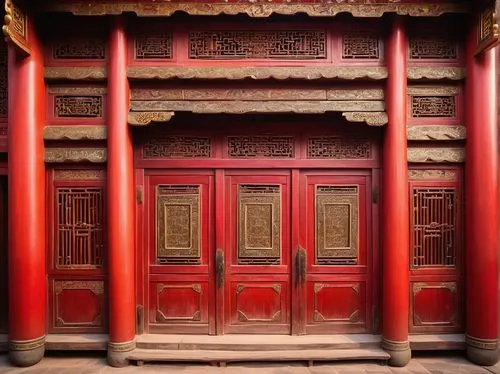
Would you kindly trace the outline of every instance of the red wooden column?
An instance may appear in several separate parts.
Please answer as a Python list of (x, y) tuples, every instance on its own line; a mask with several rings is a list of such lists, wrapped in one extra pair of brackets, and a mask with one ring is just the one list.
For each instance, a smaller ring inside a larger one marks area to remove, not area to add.
[(498, 230), (497, 139), (496, 117), (497, 113), (496, 86), (497, 82), (495, 50), (491, 50), (480, 55), (474, 56), (477, 43), (476, 27), (472, 27), (467, 44), (466, 119), (467, 132), (466, 151), (466, 179), (465, 184), (466, 196), (466, 336), (467, 354), (470, 360), (479, 365), (494, 365), (499, 359), (497, 339), (498, 333), (498, 319), (497, 292), (498, 266), (497, 259), (498, 251), (497, 240)]
[(135, 251), (134, 240), (134, 184), (133, 149), (131, 136), (127, 121), (129, 105), (129, 87), (126, 73), (127, 61), (127, 44), (124, 21), (121, 17), (114, 17), (112, 21), (109, 44), (108, 89), (108, 177), (107, 181), (108, 221), (109, 317), (109, 332), (108, 361), (110, 365), (117, 367), (128, 365), (127, 354), (135, 348), (135, 286), (134, 279), (135, 275), (134, 266)]
[(45, 93), (43, 73), (43, 55), (32, 22), (28, 22), (31, 49), (31, 56), (20, 57), (18, 48), (9, 43), (8, 50), (8, 166), (9, 170), (8, 183), (9, 194), (8, 199), (8, 227), (9, 231), (8, 258), (9, 286), (9, 352), (11, 363), (20, 366), (31, 366), (40, 361), (44, 354), (46, 327), (46, 286), (47, 282), (45, 274), (45, 200), (44, 151), (43, 134), (45, 103)]
[(391, 356), (389, 362), (391, 366), (404, 366), (409, 362), (411, 355), (408, 338), (409, 298), (409, 234), (408, 179), (406, 121), (407, 79), (406, 62), (407, 40), (403, 23), (401, 18), (395, 18), (386, 43), (386, 57), (388, 72), (386, 95), (386, 102), (388, 117), (388, 124), (385, 130), (383, 166), (383, 205), (382, 228), (383, 241), (382, 266), (382, 286), (383, 304), (382, 308), (383, 340), (382, 346)]

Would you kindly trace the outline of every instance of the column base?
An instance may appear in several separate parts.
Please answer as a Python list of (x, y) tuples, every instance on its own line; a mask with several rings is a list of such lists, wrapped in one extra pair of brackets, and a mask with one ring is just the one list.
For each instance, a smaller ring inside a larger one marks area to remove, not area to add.
[(32, 366), (36, 364), (41, 361), (44, 356), (45, 350), (45, 335), (43, 337), (27, 341), (9, 341), (9, 359), (12, 364), (19, 367), (27, 367)]
[(473, 363), (477, 365), (484, 366), (492, 366), (499, 362), (500, 357), (500, 353), (498, 349), (498, 344), (497, 340), (485, 339), (474, 338), (468, 335), (466, 337), (466, 354), (469, 360)]
[(383, 339), (382, 343), (382, 347), (390, 356), (389, 361), (388, 359), (388, 364), (393, 367), (404, 367), (410, 362), (411, 358), (411, 352), (408, 340), (405, 342), (399, 342)]
[(128, 357), (130, 352), (136, 348), (136, 344), (134, 340), (129, 342), (121, 343), (114, 343), (110, 342), (108, 343), (107, 360), (108, 364), (113, 367), (119, 368), (124, 367), (129, 365), (129, 361)]

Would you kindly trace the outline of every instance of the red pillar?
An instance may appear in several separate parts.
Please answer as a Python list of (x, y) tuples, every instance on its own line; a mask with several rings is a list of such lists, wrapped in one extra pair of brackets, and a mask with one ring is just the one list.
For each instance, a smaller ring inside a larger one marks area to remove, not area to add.
[(108, 192), (107, 196), (108, 202), (109, 300), (109, 334), (108, 361), (110, 365), (118, 367), (128, 365), (127, 354), (135, 348), (135, 288), (134, 279), (135, 275), (134, 266), (134, 208), (133, 149), (131, 136), (127, 122), (129, 103), (129, 89), (126, 72), (127, 62), (127, 43), (124, 22), (121, 17), (115, 17), (112, 22), (109, 45), (108, 87)]
[(393, 366), (404, 366), (409, 362), (411, 355), (408, 338), (409, 298), (409, 231), (407, 147), (406, 126), (407, 75), (406, 64), (407, 39), (401, 18), (395, 18), (386, 43), (386, 57), (388, 72), (386, 95), (386, 102), (388, 117), (388, 124), (385, 130), (383, 166), (383, 187), (384, 191), (383, 204), (382, 230), (383, 240), (382, 286), (383, 304), (382, 308), (383, 338), (383, 347), (391, 356), (389, 364)]
[(46, 305), (45, 214), (44, 144), (43, 137), (45, 94), (43, 71), (43, 55), (35, 31), (31, 26), (28, 31), (32, 48), (31, 55), (27, 57), (20, 56), (17, 48), (9, 43), (8, 50), (8, 166), (9, 170), (8, 183), (9, 194), (8, 201), (9, 250), (8, 255), (9, 289), (9, 352), (11, 363), (20, 366), (31, 366), (40, 361), (44, 354), (46, 327)]
[(466, 117), (467, 134), (466, 149), (466, 262), (466, 334), (467, 354), (470, 360), (479, 365), (494, 365), (499, 359), (497, 339), (498, 331), (497, 281), (498, 277), (497, 246), (498, 225), (497, 144), (497, 130), (496, 126), (497, 114), (496, 86), (497, 82), (496, 71), (496, 51), (492, 50), (474, 57), (477, 41), (476, 26), (471, 28), (467, 46)]

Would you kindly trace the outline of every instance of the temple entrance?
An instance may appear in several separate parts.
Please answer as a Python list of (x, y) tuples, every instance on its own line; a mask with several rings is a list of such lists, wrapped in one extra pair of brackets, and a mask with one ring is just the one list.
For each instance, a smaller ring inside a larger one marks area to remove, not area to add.
[[(170, 160), (171, 168), (148, 168), (141, 172), (145, 192), (143, 208), (144, 230), (144, 333), (177, 334), (293, 334), (373, 333), (372, 314), (375, 288), (372, 265), (377, 248), (373, 233), (378, 204), (373, 181), (373, 171), (369, 168), (349, 168), (346, 160), (340, 163), (341, 168), (326, 168), (323, 159), (316, 168), (308, 167), (307, 162), (292, 162), (282, 158), (273, 161), (255, 160), (244, 167), (242, 161)], [(327, 138), (323, 137), (323, 152), (329, 147)], [(310, 137), (308, 142), (298, 141), (298, 147), (310, 145)], [(171, 136), (157, 139), (180, 140)], [(149, 152), (143, 147), (142, 157)], [(247, 142), (263, 140), (247, 138)]]

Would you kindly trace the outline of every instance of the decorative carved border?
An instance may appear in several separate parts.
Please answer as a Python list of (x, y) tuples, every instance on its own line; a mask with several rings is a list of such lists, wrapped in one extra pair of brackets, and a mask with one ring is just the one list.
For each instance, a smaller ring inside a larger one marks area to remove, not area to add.
[(105, 148), (45, 148), (45, 162), (50, 163), (78, 162), (83, 162), (102, 163), (107, 161), (107, 152)]
[(465, 149), (461, 148), (408, 148), (408, 162), (415, 163), (461, 163), (465, 162)]
[(461, 91), (459, 87), (453, 86), (427, 86), (423, 87), (417, 86), (408, 86), (408, 95), (421, 95), (438, 96), (455, 95), (459, 95)]
[(128, 115), (128, 124), (136, 126), (143, 126), (151, 124), (153, 122), (168, 122), (175, 114), (174, 112), (170, 112), (130, 112)]
[(388, 117), (386, 112), (343, 112), (342, 115), (347, 121), (352, 122), (363, 122), (370, 126), (382, 126), (388, 123)]
[(105, 87), (69, 87), (53, 86), (49, 86), (48, 91), (49, 94), (66, 95), (102, 95), (106, 94), (107, 90)]
[(381, 80), (387, 78), (387, 68), (383, 67), (289, 67), (285, 68), (279, 67), (175, 67), (161, 67), (137, 66), (128, 68), (127, 73), (128, 78), (133, 79), (159, 79), (163, 80), (174, 79), (205, 79), (209, 80), (216, 79), (241, 80), (248, 78), (254, 80), (276, 79), (280, 80), (289, 79), (307, 80), (330, 79), (341, 79), (346, 80), (363, 79)]
[(466, 344), (469, 346), (483, 350), (497, 350), (498, 348), (498, 341), (495, 339), (483, 339), (477, 338), (467, 335), (465, 336)]
[(6, 40), (11, 42), (19, 48), (24, 54), (31, 54), (31, 48), (28, 39), (28, 20), (26, 12), (13, 0), (5, 0), (4, 5), (5, 12), (4, 23), (2, 30)]
[(419, 80), (423, 79), (434, 80), (461, 80), (466, 78), (466, 69), (457, 67), (409, 67), (407, 70), (407, 76), (409, 80)]
[(121, 2), (108, 1), (64, 2), (53, 2), (43, 7), (43, 10), (51, 12), (70, 12), (76, 15), (99, 15), (120, 14), (126, 12), (131, 12), (141, 16), (149, 17), (154, 16), (169, 16), (178, 11), (184, 12), (190, 15), (216, 15), (225, 14), (230, 15), (245, 14), (251, 17), (268, 17), (273, 14), (292, 15), (298, 13), (304, 13), (310, 16), (334, 16), (340, 13), (347, 12), (356, 17), (380, 17), (387, 13), (394, 13), (401, 15), (433, 17), (448, 13), (461, 13), (469, 11), (467, 2), (430, 4), (391, 2), (379, 3), (362, 0), (351, 1), (339, 0), (335, 2), (313, 3), (293, 3), (252, 0), (245, 2), (195, 2), (151, 2), (143, 3)]
[(44, 78), (48, 80), (70, 80), (79, 81), (83, 80), (94, 81), (99, 81), (107, 79), (107, 69), (104, 67), (45, 67), (44, 74)]
[(34, 350), (38, 348), (43, 347), (45, 344), (46, 338), (47, 337), (43, 336), (42, 337), (30, 340), (24, 341), (9, 341), (9, 350), (16, 351), (25, 351)]
[(440, 125), (411, 125), (407, 127), (407, 139), (411, 141), (439, 141), (462, 140), (466, 139), (466, 126)]
[(423, 282), (415, 282), (417, 283), (413, 283), (413, 294), (414, 296), (421, 292), (424, 289), (446, 289), (453, 293), (456, 293), (457, 287), (456, 283), (454, 282), (445, 282), (433, 284), (431, 284)]
[(83, 290), (88, 290), (92, 291), (96, 295), (100, 295), (104, 294), (104, 281), (60, 281), (56, 280), (54, 283), (54, 290), (56, 295), (60, 293), (64, 290), (72, 289)]
[(44, 139), (47, 140), (103, 140), (107, 139), (107, 126), (92, 126), (74, 125), (72, 126), (46, 126), (43, 131)]
[(410, 169), (408, 173), (409, 180), (425, 180), (448, 181), (456, 181), (458, 173), (454, 170), (438, 169)]
[(106, 171), (104, 170), (75, 169), (70, 170), (66, 170), (56, 169), (54, 172), (54, 179), (59, 181), (62, 180), (69, 180), (74, 181), (79, 180), (83, 181), (96, 180), (105, 180), (106, 176)]

